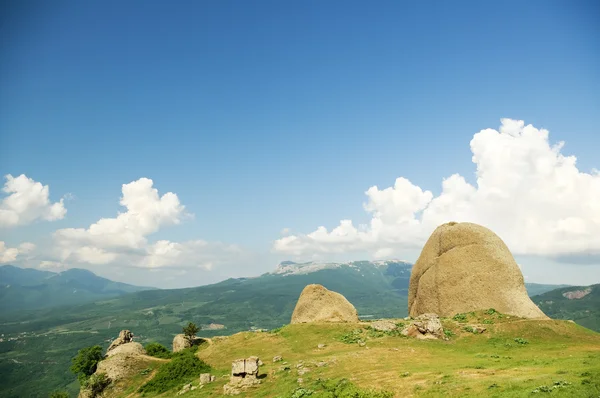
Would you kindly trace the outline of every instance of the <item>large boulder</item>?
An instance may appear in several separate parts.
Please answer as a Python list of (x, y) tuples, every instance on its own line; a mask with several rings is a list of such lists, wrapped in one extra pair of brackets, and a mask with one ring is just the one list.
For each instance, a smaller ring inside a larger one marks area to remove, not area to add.
[(300, 323), (321, 322), (359, 322), (357, 311), (354, 306), (342, 295), (336, 292), (331, 291), (320, 285), (316, 284), (306, 285), (299, 298), (293, 313), (291, 321), (292, 324)]
[(529, 299), (524, 284), (524, 280), (519, 268), (509, 250), (502, 240), (488, 228), (472, 223), (447, 223), (438, 227), (427, 241), (412, 271), (409, 288), (409, 314), (414, 317), (427, 313), (434, 313), (440, 316), (450, 316), (460, 313), (493, 308), (500, 312), (526, 318), (546, 318), (545, 314)]
[(135, 342), (131, 342), (120, 345), (108, 352), (107, 351), (106, 357), (111, 357), (120, 354), (124, 354), (130, 356), (143, 355), (147, 354), (144, 348), (140, 343)]

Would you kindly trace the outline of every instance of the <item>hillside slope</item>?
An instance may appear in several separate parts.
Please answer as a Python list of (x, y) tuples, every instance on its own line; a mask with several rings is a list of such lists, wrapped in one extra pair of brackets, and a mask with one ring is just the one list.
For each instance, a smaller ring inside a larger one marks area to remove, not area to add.
[[(564, 397), (596, 397), (600, 392), (600, 335), (567, 321), (510, 319), (482, 312), (474, 315), (468, 315), (465, 324), (446, 318), (443, 322), (445, 329), (452, 332), (449, 340), (421, 340), (371, 331), (369, 323), (345, 324), (307, 324), (289, 325), (277, 331), (260, 333), (243, 332), (226, 338), (213, 339), (211, 343), (202, 345), (197, 355), (213, 368), (211, 373), (218, 377), (215, 381), (185, 394), (186, 397), (218, 397), (223, 395), (223, 386), (228, 382), (232, 360), (257, 356), (265, 363), (261, 368), (261, 383), (249, 389), (241, 396), (254, 397), (323, 397), (346, 396), (371, 398), (384, 396), (366, 392), (370, 390), (390, 393), (385, 397), (440, 397), (520, 397), (545, 392)], [(107, 398), (139, 397), (138, 389), (149, 381), (137, 375), (119, 382), (118, 388), (110, 388), (104, 393)], [(198, 377), (192, 374), (158, 397), (175, 396), (184, 384), (198, 385)], [(346, 379), (355, 393), (344, 395), (332, 395), (333, 389), (340, 388), (342, 379)], [(484, 326), (488, 329), (482, 334), (475, 334), (465, 331), (466, 324)], [(159, 373), (161, 364), (148, 364), (148, 374)], [(367, 344), (361, 345), (347, 337), (358, 335)], [(282, 356), (283, 362), (273, 362), (274, 356)], [(142, 396), (157, 396), (154, 392)]]
[(88, 270), (78, 269), (71, 269), (58, 273), (33, 269), (25, 269), (9, 265), (0, 266), (0, 311), (5, 312), (47, 308), (57, 306), (72, 305), (115, 297), (126, 294), (154, 288), (135, 286), (109, 280), (98, 276)]
[(562, 288), (550, 291), (540, 295), (532, 297), (533, 301), (549, 316), (558, 319), (570, 319), (577, 323), (593, 330), (600, 331), (600, 284), (595, 284), (597, 285)]

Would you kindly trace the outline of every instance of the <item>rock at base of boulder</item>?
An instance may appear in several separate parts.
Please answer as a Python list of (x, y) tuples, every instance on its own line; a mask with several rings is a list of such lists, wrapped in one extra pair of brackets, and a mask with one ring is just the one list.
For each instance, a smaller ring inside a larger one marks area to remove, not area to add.
[(377, 331), (381, 331), (385, 332), (392, 331), (397, 329), (397, 325), (393, 322), (389, 320), (381, 319), (370, 323), (370, 327), (375, 330)]
[(434, 314), (422, 314), (416, 318), (406, 327), (402, 330), (402, 334), (409, 337), (415, 337), (421, 339), (436, 339), (444, 337), (444, 331), (438, 315)]
[(182, 395), (190, 391), (196, 390), (199, 387), (195, 386), (194, 387), (191, 383), (187, 383), (189, 384), (184, 385), (181, 390), (177, 393), (178, 397), (180, 395)]

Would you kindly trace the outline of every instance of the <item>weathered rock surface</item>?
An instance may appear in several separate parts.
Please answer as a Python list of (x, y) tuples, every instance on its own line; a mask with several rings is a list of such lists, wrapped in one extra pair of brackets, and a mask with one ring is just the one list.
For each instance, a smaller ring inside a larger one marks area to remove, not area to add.
[(293, 313), (291, 321), (291, 324), (317, 322), (358, 322), (358, 315), (354, 306), (341, 294), (328, 290), (324, 286), (316, 284), (306, 285), (299, 298)]
[(115, 355), (121, 354), (133, 356), (138, 355), (145, 355), (146, 351), (140, 343), (134, 342), (130, 342), (118, 346), (110, 351), (106, 354), (107, 357), (111, 357)]
[(121, 330), (118, 337), (111, 344), (107, 350), (107, 354), (118, 346), (132, 342), (134, 336), (132, 332), (128, 330)]
[(393, 322), (389, 320), (381, 319), (383, 320), (379, 320), (372, 322), (369, 324), (372, 329), (379, 331), (384, 331), (384, 332), (396, 330), (397, 329), (397, 325)]
[(215, 376), (210, 374), (211, 373), (202, 373), (204, 374), (200, 374), (200, 384), (207, 384), (216, 380), (216, 378)]
[(258, 378), (259, 366), (260, 358), (253, 356), (248, 358), (235, 360), (232, 364), (232, 370), (230, 380), (228, 384), (224, 385), (224, 395), (238, 395), (245, 389), (254, 385), (260, 384), (260, 380)]
[(490, 230), (480, 225), (469, 223), (447, 223), (438, 227), (427, 241), (412, 271), (409, 289), (409, 314), (414, 317), (427, 313), (435, 313), (444, 317), (460, 313), (493, 308), (500, 312), (526, 318), (548, 318), (528, 297), (521, 272), (508, 248), (500, 238)]

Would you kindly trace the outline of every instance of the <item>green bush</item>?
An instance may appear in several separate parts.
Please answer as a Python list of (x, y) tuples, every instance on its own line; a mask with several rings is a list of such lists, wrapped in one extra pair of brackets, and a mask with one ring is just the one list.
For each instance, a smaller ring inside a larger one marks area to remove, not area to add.
[(145, 346), (145, 349), (148, 355), (159, 358), (167, 359), (171, 358), (172, 354), (166, 347), (158, 343), (154, 342), (155, 343), (150, 343)]
[(448, 329), (445, 329), (444, 332), (445, 336), (449, 338), (456, 336), (454, 335), (456, 334), (452, 331)]
[(525, 339), (519, 337), (514, 339), (515, 342), (521, 345), (524, 345), (529, 344), (529, 341)]
[(210, 366), (195, 356), (196, 346), (173, 354), (170, 362), (165, 363), (159, 367), (156, 375), (147, 383), (140, 387), (139, 392), (144, 393), (162, 393), (193, 380), (201, 373), (206, 373), (210, 371)]
[(70, 398), (70, 396), (68, 392), (64, 391), (54, 391), (50, 394), (49, 398)]
[(466, 322), (467, 320), (467, 314), (463, 313), (459, 313), (459, 314), (454, 315), (452, 319), (455, 321), (460, 322)]
[(85, 384), (85, 388), (91, 392), (91, 397), (95, 397), (102, 393), (106, 387), (110, 384), (110, 380), (105, 373), (100, 373), (91, 375)]
[(347, 344), (355, 344), (362, 340), (362, 329), (357, 329), (345, 334), (340, 337), (340, 341)]
[(102, 347), (98, 345), (80, 349), (76, 357), (72, 358), (72, 365), (69, 369), (75, 374), (76, 374), (81, 385), (86, 384), (87, 379), (96, 371), (98, 362), (100, 362), (103, 358)]

